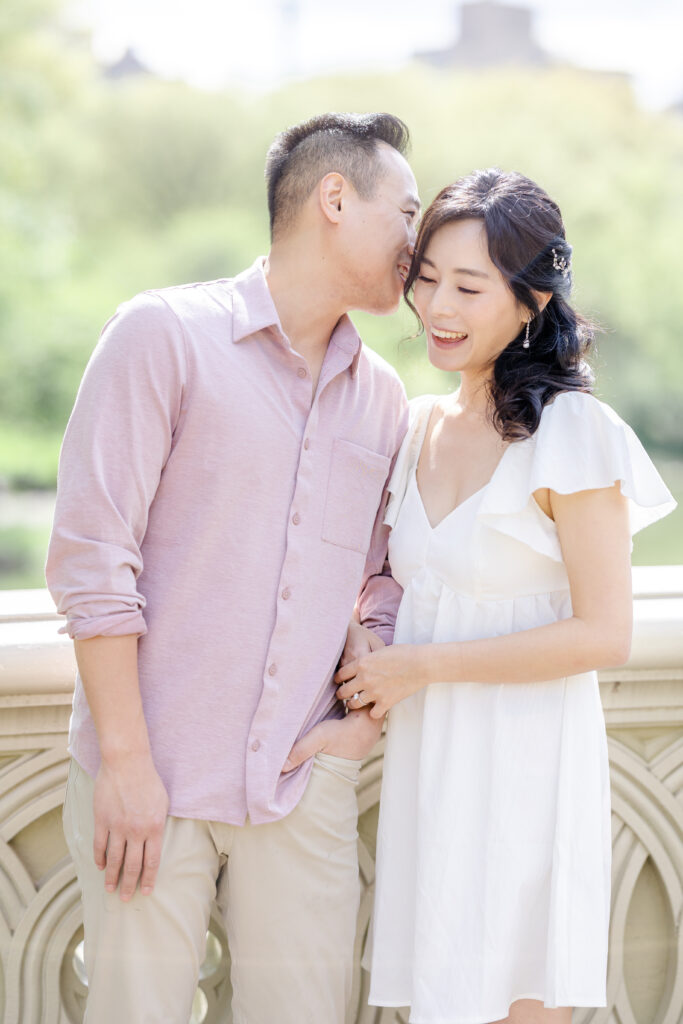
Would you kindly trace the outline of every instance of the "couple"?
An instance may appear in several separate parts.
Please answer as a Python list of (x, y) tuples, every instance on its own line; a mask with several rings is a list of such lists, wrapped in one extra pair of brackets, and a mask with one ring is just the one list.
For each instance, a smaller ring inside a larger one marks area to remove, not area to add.
[[(120, 308), (106, 326), (86, 372), (65, 437), (47, 577), (75, 645), (79, 672), (71, 724), (65, 829), (83, 893), (89, 1024), (187, 1024), (215, 895), (231, 945), (234, 1024), (343, 1024), (350, 994), (358, 886), (355, 782), (390, 708), (379, 833), (376, 903), (369, 960), (373, 1005), (411, 1007), (415, 1024), (566, 1023), (573, 1005), (603, 1005), (610, 884), (609, 794), (605, 734), (594, 669), (626, 660), (631, 630), (630, 534), (673, 508), (671, 497), (629, 427), (593, 396), (584, 358), (591, 329), (570, 307), (571, 255), (558, 208), (537, 185), (515, 173), (477, 172), (442, 190), (422, 218), (402, 121), (388, 114), (325, 114), (279, 134), (265, 164), (273, 244), (268, 257), (233, 279), (146, 292)], [(461, 377), (457, 393), (407, 402), (397, 374), (361, 343), (346, 311), (393, 312), (404, 293), (424, 324), (429, 360)]]

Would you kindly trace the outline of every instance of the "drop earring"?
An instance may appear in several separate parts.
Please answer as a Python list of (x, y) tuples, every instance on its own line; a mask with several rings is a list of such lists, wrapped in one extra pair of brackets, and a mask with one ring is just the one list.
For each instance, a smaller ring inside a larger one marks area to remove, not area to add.
[(526, 327), (525, 336), (523, 342), (523, 349), (529, 349), (530, 345), (530, 326), (531, 320), (526, 321)]

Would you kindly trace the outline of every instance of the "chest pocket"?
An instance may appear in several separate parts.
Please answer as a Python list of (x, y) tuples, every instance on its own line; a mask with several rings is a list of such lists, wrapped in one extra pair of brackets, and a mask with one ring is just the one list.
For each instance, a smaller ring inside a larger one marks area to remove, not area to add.
[(322, 530), (322, 539), (335, 545), (365, 554), (369, 547), (373, 527), (390, 466), (390, 458), (346, 440), (336, 439), (333, 443)]

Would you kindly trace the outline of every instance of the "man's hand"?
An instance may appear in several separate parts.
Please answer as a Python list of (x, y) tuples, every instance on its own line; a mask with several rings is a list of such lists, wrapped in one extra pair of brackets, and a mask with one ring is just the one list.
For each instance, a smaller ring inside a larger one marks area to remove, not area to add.
[(361, 760), (369, 754), (380, 737), (383, 721), (372, 718), (366, 710), (351, 711), (342, 719), (328, 719), (315, 726), (294, 745), (283, 768), (284, 773), (290, 771), (317, 753), (325, 753), (344, 758)]
[(346, 642), (340, 661), (341, 667), (385, 646), (383, 640), (372, 631), (359, 623), (353, 618), (348, 627)]
[(163, 835), (169, 804), (168, 795), (149, 755), (128, 759), (115, 769), (103, 762), (96, 778), (94, 792), (94, 857), (97, 868), (105, 871), (105, 887), (108, 892), (114, 892), (120, 880), (120, 899), (126, 902), (132, 898), (139, 880), (142, 894), (152, 893), (160, 861)]

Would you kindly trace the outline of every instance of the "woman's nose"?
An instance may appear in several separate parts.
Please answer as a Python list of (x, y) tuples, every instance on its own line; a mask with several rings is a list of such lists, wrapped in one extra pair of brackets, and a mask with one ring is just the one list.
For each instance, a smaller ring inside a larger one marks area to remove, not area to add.
[(441, 283), (433, 290), (429, 308), (432, 319), (454, 317), (456, 310), (456, 306), (455, 297), (451, 289), (446, 288)]

